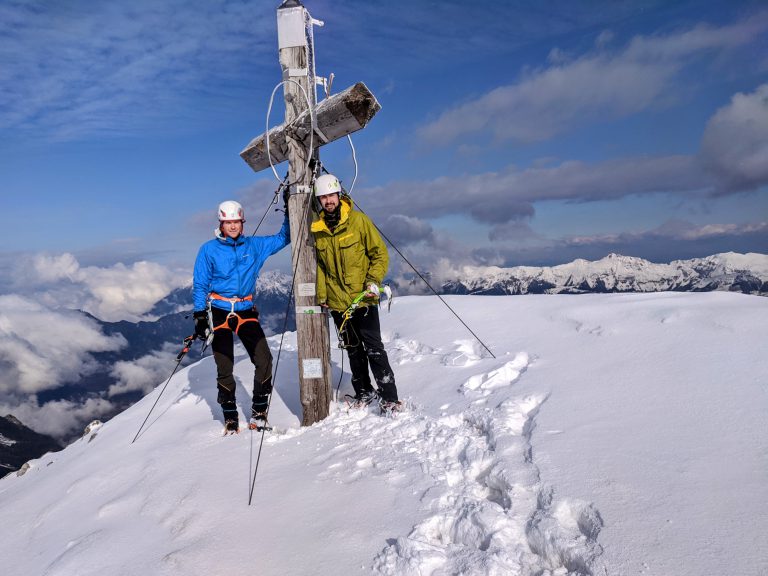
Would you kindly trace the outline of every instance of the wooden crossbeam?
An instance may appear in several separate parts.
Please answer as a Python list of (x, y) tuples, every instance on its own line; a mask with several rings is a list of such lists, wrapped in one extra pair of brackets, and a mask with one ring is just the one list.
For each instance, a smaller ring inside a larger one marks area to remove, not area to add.
[[(345, 90), (327, 98), (318, 104), (315, 111), (317, 128), (311, 145), (316, 149), (325, 144), (336, 140), (363, 128), (381, 108), (380, 104), (364, 83), (359, 82)], [(309, 110), (306, 110), (288, 125), (277, 126), (252, 140), (240, 155), (256, 173), (270, 166), (267, 156), (266, 137), (269, 136), (269, 150), (273, 166), (289, 159), (288, 137), (298, 140), (306, 148), (310, 147), (311, 119)]]

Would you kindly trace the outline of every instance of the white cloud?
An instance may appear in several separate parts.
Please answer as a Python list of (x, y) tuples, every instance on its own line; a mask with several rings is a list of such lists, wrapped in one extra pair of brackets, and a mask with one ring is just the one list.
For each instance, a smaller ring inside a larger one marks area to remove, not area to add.
[(531, 75), (520, 83), (496, 88), (480, 98), (443, 113), (436, 121), (422, 128), (418, 133), (431, 144), (446, 144), (466, 135), (487, 131), (498, 141), (514, 140), (524, 142), (546, 140), (578, 123), (583, 123), (600, 115), (609, 117), (626, 115), (645, 109), (658, 98), (664, 87), (677, 70), (677, 66), (670, 63), (650, 63), (618, 59), (600, 55), (555, 66)]
[(82, 283), (94, 298), (91, 302), (85, 301), (83, 309), (106, 321), (125, 319), (137, 321), (172, 290), (188, 283), (188, 277), (171, 271), (159, 264), (150, 262), (137, 262), (130, 266), (118, 264), (111, 268), (85, 268), (79, 278)]
[(429, 223), (417, 218), (400, 214), (391, 214), (383, 223), (382, 227), (388, 237), (398, 238), (400, 242), (409, 243), (431, 240), (434, 231)]
[(44, 254), (38, 254), (34, 256), (32, 263), (35, 275), (39, 281), (46, 283), (50, 283), (62, 280), (76, 281), (80, 266), (73, 254), (65, 253), (57, 256)]
[(517, 83), (501, 86), (476, 99), (443, 112), (438, 119), (422, 127), (419, 132), (422, 138), (433, 144), (446, 145), (460, 138), (479, 133), (489, 133), (498, 141), (511, 140), (525, 142), (546, 140), (575, 126), (598, 118), (620, 117), (641, 111), (669, 96), (673, 81), (689, 61), (713, 51), (724, 51), (748, 42), (768, 28), (768, 12), (733, 25), (716, 28), (702, 26), (680, 33), (662, 37), (637, 37), (621, 52), (604, 51), (606, 37), (603, 33), (598, 39), (599, 50), (567, 61), (561, 51), (555, 49), (550, 54), (550, 66), (528, 73)]
[(734, 223), (714, 223), (697, 225), (683, 220), (670, 220), (656, 228), (638, 232), (628, 232), (567, 236), (560, 241), (563, 245), (574, 246), (582, 246), (599, 245), (607, 248), (613, 245), (628, 245), (632, 243), (639, 244), (649, 241), (662, 241), (666, 242), (675, 241), (695, 241), (726, 237), (738, 237), (768, 233), (768, 222), (755, 222), (738, 224)]
[(723, 252), (755, 252), (755, 246), (768, 245), (768, 222), (728, 223), (695, 224), (681, 220), (671, 220), (655, 228), (633, 232), (621, 232), (570, 236), (523, 243), (519, 242), (509, 243), (498, 242), (489, 247), (476, 249), (469, 260), (450, 259), (454, 268), (462, 264), (480, 265), (495, 265), (505, 267), (524, 264), (535, 265), (567, 263), (576, 258), (599, 259), (612, 252), (645, 258), (657, 262), (668, 262), (672, 259), (685, 259), (705, 256)]
[(706, 169), (712, 172), (719, 184), (718, 188), (723, 193), (745, 190), (751, 190), (764, 185), (768, 182), (768, 84), (763, 84), (750, 94), (738, 93), (733, 96), (729, 104), (721, 108), (708, 122), (702, 141), (700, 157)]
[(111, 415), (115, 409), (111, 402), (100, 398), (90, 398), (82, 402), (75, 403), (63, 400), (47, 402), (40, 407), (33, 398), (19, 404), (11, 404), (0, 401), (0, 414), (12, 414), (26, 426), (42, 434), (47, 434), (60, 439), (68, 439), (81, 433), (88, 422)]
[(680, 258), (704, 256), (723, 251), (748, 251), (743, 247), (755, 244), (754, 238), (764, 238), (768, 236), (768, 222), (760, 221), (744, 223), (720, 223), (694, 224), (684, 220), (669, 220), (656, 228), (635, 232), (625, 232), (590, 235), (569, 236), (558, 240), (551, 246), (554, 253), (569, 254), (573, 248), (598, 257), (613, 251), (625, 254), (636, 255), (661, 261), (669, 252), (670, 243), (675, 243), (677, 253), (689, 254)]
[(119, 381), (108, 389), (109, 397), (128, 392), (139, 391), (147, 393), (168, 378), (170, 372), (176, 360), (177, 352), (172, 350), (171, 345), (166, 343), (161, 351), (156, 351), (132, 361), (119, 361), (113, 364), (110, 374)]
[(512, 240), (520, 242), (539, 237), (526, 222), (516, 221), (510, 222), (493, 227), (489, 235), (489, 239), (494, 242), (499, 241), (507, 241)]
[(382, 219), (391, 213), (391, 205), (408, 206), (410, 219), (427, 219), (454, 214), (470, 216), (475, 221), (493, 226), (490, 236), (493, 241), (519, 237), (525, 230), (515, 223), (533, 217), (535, 203), (549, 201), (587, 202), (619, 199), (629, 196), (661, 193), (705, 197), (754, 190), (768, 184), (768, 84), (763, 84), (752, 93), (738, 93), (708, 121), (699, 152), (695, 155), (645, 156), (626, 157), (591, 163), (569, 160), (556, 163), (550, 160), (522, 169), (512, 164), (499, 171), (437, 178), (431, 181), (391, 182), (385, 187), (363, 190), (362, 194), (373, 203), (372, 212)]
[(614, 40), (615, 34), (610, 30), (603, 30), (597, 37), (595, 41), (595, 46), (599, 48), (603, 48), (610, 44)]
[[(563, 264), (578, 258), (599, 259), (612, 252), (645, 258), (655, 262), (668, 262), (674, 259), (685, 259), (701, 257), (723, 252), (753, 252), (755, 244), (768, 242), (768, 222), (726, 223), (695, 224), (682, 220), (670, 220), (657, 227), (639, 231), (567, 236), (558, 238), (545, 238), (531, 234), (532, 242), (497, 242), (493, 246), (481, 248), (468, 253), (458, 249), (448, 257), (435, 253), (428, 265), (430, 284), (438, 287), (461, 276), (469, 275), (473, 269), (481, 265), (485, 277), (492, 278), (498, 267), (503, 268), (522, 265), (534, 266)], [(395, 278), (399, 294), (427, 293), (426, 287), (411, 275), (403, 274)]]
[(702, 173), (695, 157), (687, 156), (647, 157), (624, 158), (591, 164), (569, 160), (553, 166), (535, 166), (522, 170), (512, 164), (500, 171), (447, 178), (440, 177), (430, 181), (391, 182), (386, 188), (367, 189), (361, 192), (372, 204), (370, 209), (376, 221), (391, 213), (391, 206), (408, 206), (410, 219), (433, 218), (451, 214), (468, 215), (479, 222), (498, 226), (512, 221), (530, 218), (534, 215), (533, 204), (550, 200), (593, 201), (616, 199), (638, 194), (669, 193), (691, 194), (706, 189), (709, 179)]
[(700, 225), (695, 225), (685, 221), (673, 220), (665, 223), (660, 227), (642, 234), (644, 236), (664, 237), (676, 240), (694, 241), (704, 239), (729, 236), (739, 236), (755, 234), (768, 234), (768, 222), (754, 222), (741, 224), (731, 223), (712, 223)]
[(146, 315), (156, 303), (168, 295), (172, 290), (188, 285), (190, 281), (188, 273), (169, 269), (157, 263), (142, 261), (127, 265), (118, 263), (110, 267), (81, 266), (73, 255), (65, 253), (60, 255), (39, 254), (19, 257), (14, 263), (9, 286), (3, 288), (8, 291), (20, 291), (53, 308), (70, 308), (83, 310), (104, 321), (116, 321), (123, 320), (136, 321), (147, 319)]
[(0, 388), (0, 397), (19, 397), (58, 387), (62, 383), (75, 380), (92, 372), (96, 365), (90, 353), (117, 350), (126, 344), (121, 335), (107, 336), (102, 333), (97, 323), (77, 312), (62, 310), (53, 310), (38, 302), (15, 295), (0, 295)]
[[(91, 398), (83, 404), (66, 401), (47, 402), (38, 407), (37, 394), (57, 388), (66, 383), (75, 383), (102, 368), (92, 354), (119, 350), (127, 344), (122, 335), (105, 335), (97, 322), (77, 310), (84, 310), (105, 321), (143, 319), (151, 308), (174, 289), (189, 284), (188, 273), (170, 270), (158, 264), (140, 261), (131, 265), (117, 264), (111, 267), (81, 266), (72, 254), (59, 255), (17, 255), (2, 261), (3, 290), (24, 293), (0, 295), (0, 405), (38, 431), (64, 438), (78, 431), (87, 420), (113, 413), (115, 408), (108, 400)], [(166, 371), (173, 353), (165, 351), (137, 360), (135, 367), (123, 362), (116, 365), (112, 374), (120, 380), (114, 392), (147, 389), (158, 382), (160, 371)]]

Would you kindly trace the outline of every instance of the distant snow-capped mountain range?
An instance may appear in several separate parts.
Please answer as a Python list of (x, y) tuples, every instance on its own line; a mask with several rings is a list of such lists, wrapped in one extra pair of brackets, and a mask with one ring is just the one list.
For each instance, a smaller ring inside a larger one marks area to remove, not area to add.
[(442, 292), (448, 294), (475, 294), (479, 295), (581, 293), (682, 291), (702, 291), (725, 290), (761, 295), (768, 295), (768, 255), (755, 253), (739, 254), (731, 252), (713, 255), (705, 258), (674, 261), (668, 264), (658, 264), (640, 258), (611, 254), (597, 261), (576, 260), (570, 263), (551, 267), (532, 267), (524, 266), (508, 268), (490, 267), (465, 267), (459, 270), (455, 278), (442, 282)]

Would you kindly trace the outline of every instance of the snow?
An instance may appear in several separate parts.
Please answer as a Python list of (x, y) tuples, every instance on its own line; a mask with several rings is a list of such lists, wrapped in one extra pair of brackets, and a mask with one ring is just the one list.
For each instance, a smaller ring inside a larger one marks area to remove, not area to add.
[(701, 259), (701, 264), (710, 266), (712, 268), (721, 269), (723, 273), (731, 273), (735, 271), (749, 270), (756, 274), (762, 278), (768, 278), (768, 255), (757, 253), (749, 253), (743, 254), (732, 252), (727, 252), (714, 255)]
[(0, 434), (0, 444), (4, 445), (5, 446), (11, 446), (16, 443), (16, 441), (6, 437), (4, 435)]
[[(215, 389), (215, 367), (210, 357), (177, 372), (135, 444), (130, 443), (163, 386), (111, 421), (92, 427), (88, 434), (62, 451), (35, 460), (23, 476), (11, 474), (0, 481), (3, 528), (0, 547), (4, 575), (200, 575), (225, 574), (546, 575), (580, 574), (665, 575), (737, 574), (758, 576), (768, 573), (768, 477), (767, 377), (768, 299), (736, 293), (686, 293), (444, 297), (495, 354), (495, 359), (435, 297), (395, 297), (391, 314), (382, 311), (383, 335), (407, 410), (391, 418), (334, 404), (329, 419), (301, 429), (294, 333), (284, 335), (270, 417), (277, 430), (264, 436), (246, 431), (224, 438)], [(252, 367), (239, 347), (235, 374), (241, 383), (252, 381)], [(332, 349), (335, 388), (340, 375), (341, 351)], [(240, 408), (249, 407), (249, 386), (238, 388)], [(247, 501), (261, 444), (251, 506)], [(349, 374), (344, 374), (340, 394), (349, 393)], [(276, 359), (280, 335), (269, 338)]]

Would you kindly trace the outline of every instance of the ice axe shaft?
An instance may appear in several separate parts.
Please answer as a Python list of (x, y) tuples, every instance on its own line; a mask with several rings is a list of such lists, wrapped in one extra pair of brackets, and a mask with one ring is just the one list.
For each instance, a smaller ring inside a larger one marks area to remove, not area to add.
[(176, 364), (168, 379), (166, 381), (160, 393), (157, 397), (154, 403), (131, 443), (132, 444), (135, 442), (149, 418), (170, 381), (178, 369), (184, 356), (189, 352), (192, 344), (198, 335), (194, 334), (187, 337), (183, 340), (184, 345), (182, 349), (176, 357)]

